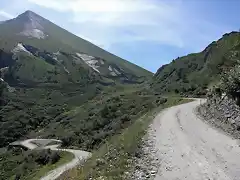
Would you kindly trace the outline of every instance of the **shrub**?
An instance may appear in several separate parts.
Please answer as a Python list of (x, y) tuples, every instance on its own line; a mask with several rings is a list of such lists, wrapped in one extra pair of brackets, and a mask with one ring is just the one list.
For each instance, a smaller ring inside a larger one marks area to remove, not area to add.
[(21, 175), (19, 174), (18, 173), (15, 177), (15, 180), (20, 180), (21, 179)]
[(223, 74), (221, 78), (221, 82), (220, 87), (224, 93), (225, 91), (226, 93), (226, 94), (235, 100), (237, 105), (240, 105), (240, 66), (236, 66), (228, 72)]
[(121, 119), (121, 120), (123, 123), (128, 122), (131, 120), (129, 116), (128, 115), (124, 115)]
[(224, 73), (222, 76), (221, 81), (222, 81), (220, 86), (223, 91), (224, 91), (229, 95), (235, 98), (236, 97), (238, 96), (237, 93), (240, 89), (240, 66), (237, 66), (231, 70), (227, 73)]
[(72, 139), (73, 135), (70, 135), (61, 139), (62, 143), (62, 147), (66, 147), (72, 144), (73, 138)]
[(51, 164), (53, 164), (57, 163), (60, 159), (61, 158), (58, 152), (54, 151), (53, 153), (52, 151), (50, 158)]
[(104, 107), (101, 111), (101, 116), (104, 118), (108, 117), (109, 113), (109, 111), (108, 106), (104, 106)]
[(49, 150), (43, 150), (38, 153), (36, 158), (35, 161), (37, 163), (40, 165), (45, 165), (49, 163), (50, 159), (50, 154)]

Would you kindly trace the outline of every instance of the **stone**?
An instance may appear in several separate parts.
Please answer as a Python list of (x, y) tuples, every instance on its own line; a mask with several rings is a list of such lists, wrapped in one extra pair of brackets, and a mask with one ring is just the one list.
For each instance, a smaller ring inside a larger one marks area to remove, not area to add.
[(231, 124), (235, 124), (235, 120), (231, 119), (229, 119), (229, 121)]
[(151, 173), (151, 175), (156, 175), (157, 171), (153, 170), (149, 173)]

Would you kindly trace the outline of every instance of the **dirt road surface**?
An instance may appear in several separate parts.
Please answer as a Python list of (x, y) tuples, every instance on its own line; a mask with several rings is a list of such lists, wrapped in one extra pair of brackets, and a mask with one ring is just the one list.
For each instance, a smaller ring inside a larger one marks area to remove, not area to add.
[(239, 142), (211, 127), (200, 119), (195, 114), (195, 108), (200, 104), (200, 100), (196, 100), (193, 102), (173, 107), (165, 110), (154, 119), (152, 126), (154, 131), (150, 135), (154, 141), (154, 145), (157, 149), (157, 155), (161, 161), (160, 166), (154, 180), (240, 180), (240, 151)]

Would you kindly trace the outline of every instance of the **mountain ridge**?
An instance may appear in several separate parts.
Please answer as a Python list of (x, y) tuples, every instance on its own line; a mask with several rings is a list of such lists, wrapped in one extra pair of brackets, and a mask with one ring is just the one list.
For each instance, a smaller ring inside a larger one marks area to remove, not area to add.
[(211, 43), (202, 51), (198, 53), (191, 54), (175, 59), (170, 63), (160, 67), (154, 76), (152, 87), (157, 91), (164, 93), (176, 93), (198, 95), (205, 95), (208, 89), (215, 84), (219, 82), (222, 73), (227, 71), (232, 68), (236, 65), (240, 63), (240, 33), (235, 31), (228, 33), (224, 34), (220, 39)]
[[(124, 69), (137, 75), (138, 76), (152, 76), (151, 72), (140, 67), (113, 54), (108, 52), (101, 48), (83, 39), (60, 27), (50, 21), (39, 15), (29, 10), (13, 19), (3, 22), (0, 26), (0, 39), (7, 39), (7, 41), (12, 41), (12, 39), (17, 39), (13, 44), (12, 42), (11, 48), (16, 45), (16, 43), (22, 42), (50, 52), (55, 52), (63, 50), (67, 50), (69, 52), (82, 52), (92, 56), (104, 59), (110, 62), (118, 65), (124, 67)], [(35, 40), (38, 39), (38, 41)]]

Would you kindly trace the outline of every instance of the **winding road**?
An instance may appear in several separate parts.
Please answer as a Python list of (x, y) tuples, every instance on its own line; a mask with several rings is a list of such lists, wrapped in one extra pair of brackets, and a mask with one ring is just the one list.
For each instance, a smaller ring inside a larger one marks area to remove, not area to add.
[[(71, 161), (67, 163), (62, 165), (55, 169), (49, 172), (48, 173), (48, 174), (40, 179), (41, 180), (54, 180), (58, 178), (61, 174), (68, 170), (73, 168), (84, 161), (91, 156), (91, 153), (85, 151), (70, 149), (65, 149), (57, 148), (60, 146), (61, 142), (60, 140), (52, 139), (30, 139), (26, 140), (15, 143), (16, 145), (20, 145), (27, 148), (31, 150), (36, 149), (50, 149), (56, 151), (65, 151), (74, 154), (74, 159)], [(46, 145), (50, 143), (55, 141), (56, 145)]]
[(240, 180), (240, 149), (238, 140), (235, 140), (205, 123), (195, 115), (195, 108), (200, 104), (200, 100), (196, 100), (193, 102), (169, 108), (160, 113), (154, 120), (152, 126), (153, 130), (150, 136), (154, 141), (154, 145), (157, 150), (157, 157), (161, 160), (160, 165), (161, 164), (155, 177), (155, 180)]

